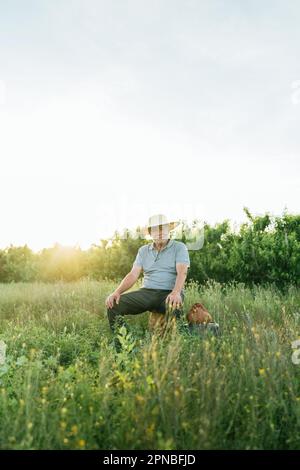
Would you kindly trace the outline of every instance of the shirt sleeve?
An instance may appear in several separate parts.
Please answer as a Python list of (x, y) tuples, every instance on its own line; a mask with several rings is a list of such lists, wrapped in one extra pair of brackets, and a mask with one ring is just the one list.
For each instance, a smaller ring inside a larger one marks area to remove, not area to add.
[(175, 261), (177, 263), (183, 263), (188, 265), (189, 267), (190, 265), (190, 261), (188, 249), (184, 243), (180, 243), (177, 248), (176, 252)]
[(136, 256), (135, 261), (134, 260), (133, 266), (138, 266), (143, 267), (143, 259), (141, 249), (141, 247), (140, 247)]

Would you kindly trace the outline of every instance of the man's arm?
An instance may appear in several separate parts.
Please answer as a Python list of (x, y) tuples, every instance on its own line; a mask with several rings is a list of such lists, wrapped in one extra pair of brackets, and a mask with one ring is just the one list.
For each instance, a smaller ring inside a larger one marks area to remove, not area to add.
[(142, 266), (137, 265), (133, 265), (133, 266), (130, 272), (125, 276), (116, 290), (110, 295), (106, 298), (105, 304), (107, 308), (112, 308), (115, 300), (118, 305), (119, 301), (120, 295), (134, 285), (138, 278), (141, 272), (142, 268)]
[(177, 275), (175, 285), (172, 291), (172, 292), (176, 293), (180, 293), (183, 287), (187, 276), (188, 268), (189, 267), (187, 264), (181, 263), (177, 263), (176, 266)]
[(141, 272), (142, 268), (141, 266), (135, 265), (134, 265), (131, 270), (123, 279), (118, 287), (118, 288), (114, 291), (119, 293), (120, 294), (126, 291), (132, 287), (134, 285), (138, 278)]
[(175, 285), (172, 291), (168, 296), (165, 302), (169, 302), (173, 308), (180, 306), (181, 304), (182, 306), (182, 299), (180, 294), (185, 282), (187, 275), (189, 265), (185, 263), (176, 263), (176, 267), (177, 275)]

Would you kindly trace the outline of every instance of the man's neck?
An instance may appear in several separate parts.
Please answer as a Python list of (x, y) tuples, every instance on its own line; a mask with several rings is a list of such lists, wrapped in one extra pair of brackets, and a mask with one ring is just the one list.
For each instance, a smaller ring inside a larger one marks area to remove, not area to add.
[(168, 240), (162, 240), (158, 242), (153, 241), (155, 249), (160, 250), (166, 246), (170, 239), (166, 239)]

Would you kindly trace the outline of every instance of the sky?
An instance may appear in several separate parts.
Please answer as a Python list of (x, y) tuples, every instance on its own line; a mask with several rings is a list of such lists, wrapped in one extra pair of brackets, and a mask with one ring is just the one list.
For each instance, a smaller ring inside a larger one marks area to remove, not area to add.
[(212, 224), (228, 219), (235, 225), (247, 220), (242, 207), (248, 207), (253, 215), (299, 213), (300, 189), (300, 27), (300, 3), (292, 0), (239, 0), (111, 0), (0, 0), (0, 248), (28, 245), (34, 252), (57, 243), (80, 246), (84, 249), (119, 230), (145, 225), (152, 214), (162, 213), (172, 220), (203, 220)]

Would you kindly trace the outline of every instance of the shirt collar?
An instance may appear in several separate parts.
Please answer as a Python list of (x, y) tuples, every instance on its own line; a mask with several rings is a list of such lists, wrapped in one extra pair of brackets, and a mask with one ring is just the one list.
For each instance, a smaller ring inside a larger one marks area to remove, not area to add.
[[(161, 251), (162, 251), (169, 248), (174, 242), (174, 240), (173, 239), (169, 239), (168, 243), (167, 244)], [(155, 250), (154, 246), (154, 242), (153, 242), (149, 244), (149, 249), (153, 250), (154, 248)]]

